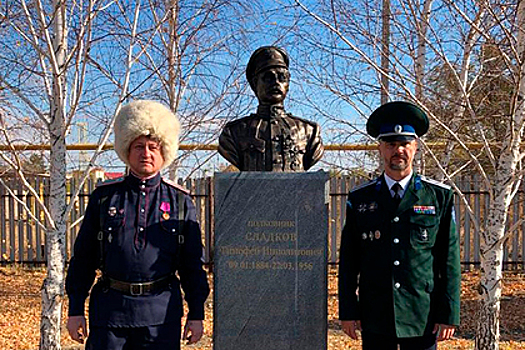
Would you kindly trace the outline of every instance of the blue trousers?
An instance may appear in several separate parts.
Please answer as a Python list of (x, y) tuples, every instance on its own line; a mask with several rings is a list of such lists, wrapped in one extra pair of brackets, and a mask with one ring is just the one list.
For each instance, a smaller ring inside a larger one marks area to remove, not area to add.
[(397, 350), (399, 345), (399, 350), (437, 350), (436, 338), (436, 334), (431, 334), (420, 337), (406, 338), (400, 338), (372, 333), (363, 331), (362, 334), (362, 346), (363, 350)]
[(85, 349), (90, 350), (180, 350), (180, 345), (181, 329), (180, 322), (160, 325), (143, 327), (121, 327), (117, 328), (95, 327), (91, 327), (88, 339), (87, 340)]

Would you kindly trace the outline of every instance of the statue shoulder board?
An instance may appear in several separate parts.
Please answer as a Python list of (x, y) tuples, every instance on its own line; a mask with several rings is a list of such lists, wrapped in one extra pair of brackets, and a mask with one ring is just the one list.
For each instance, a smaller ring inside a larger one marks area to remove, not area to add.
[(103, 181), (99, 182), (96, 184), (96, 188), (106, 186), (120, 183), (124, 181), (125, 180), (125, 176), (121, 176), (121, 177), (116, 178)]
[(230, 121), (226, 123), (225, 127), (233, 127), (241, 123), (244, 123), (256, 116), (255, 114), (251, 114), (251, 115), (243, 117)]
[(162, 181), (168, 185), (183, 193), (187, 195), (190, 195), (190, 191), (184, 187), (168, 179), (162, 178)]
[(319, 126), (318, 125), (316, 122), (299, 117), (296, 116), (290, 113), (287, 113), (287, 116), (291, 118), (299, 121), (309, 125), (313, 127)]
[(420, 176), (421, 180), (426, 183), (437, 186), (438, 187), (449, 190), (451, 189), (451, 186), (445, 184), (436, 180), (431, 179), (424, 176)]
[(352, 193), (365, 188), (376, 184), (378, 180), (379, 179), (373, 179), (375, 180), (368, 181), (355, 187), (350, 190), (350, 193)]

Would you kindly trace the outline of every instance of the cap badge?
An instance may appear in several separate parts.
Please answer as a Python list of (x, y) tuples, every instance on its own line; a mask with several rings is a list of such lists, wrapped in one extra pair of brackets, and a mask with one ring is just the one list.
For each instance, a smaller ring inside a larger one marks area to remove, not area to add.
[(402, 133), (403, 129), (403, 127), (402, 126), (398, 124), (399, 125), (395, 125), (394, 130), (394, 132), (398, 134)]

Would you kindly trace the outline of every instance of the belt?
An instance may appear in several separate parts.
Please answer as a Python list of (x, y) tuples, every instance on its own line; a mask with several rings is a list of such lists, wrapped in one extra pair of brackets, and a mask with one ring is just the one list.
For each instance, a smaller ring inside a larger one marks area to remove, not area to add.
[(168, 275), (153, 281), (143, 282), (130, 282), (120, 281), (107, 276), (103, 278), (109, 288), (116, 290), (125, 294), (135, 296), (148, 295), (164, 289), (169, 286), (172, 281), (172, 275)]

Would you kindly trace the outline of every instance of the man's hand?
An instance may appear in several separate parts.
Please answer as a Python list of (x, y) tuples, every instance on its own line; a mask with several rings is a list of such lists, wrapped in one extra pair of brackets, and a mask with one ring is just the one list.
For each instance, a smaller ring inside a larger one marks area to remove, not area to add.
[(188, 340), (188, 344), (193, 344), (199, 341), (201, 338), (203, 334), (203, 329), (204, 329), (202, 320), (187, 320), (185, 326), (183, 336), (183, 340)]
[(342, 331), (353, 339), (357, 341), (358, 337), (356, 330), (361, 331), (361, 324), (359, 320), (345, 320), (341, 322)]
[(438, 333), (437, 337), (437, 341), (440, 341), (447, 340), (451, 339), (455, 331), (455, 326), (442, 324), (435, 324), (434, 328), (433, 333)]
[(86, 324), (86, 320), (84, 316), (69, 316), (67, 322), (67, 327), (70, 337), (74, 340), (82, 344), (84, 343), (84, 341), (88, 336), (88, 330)]

